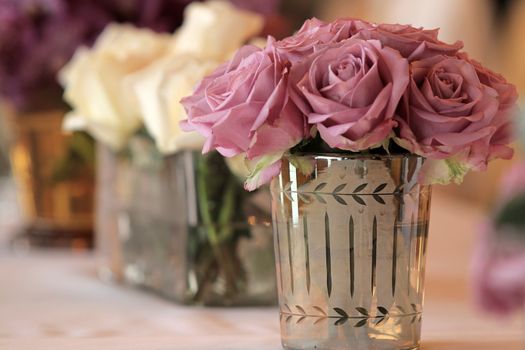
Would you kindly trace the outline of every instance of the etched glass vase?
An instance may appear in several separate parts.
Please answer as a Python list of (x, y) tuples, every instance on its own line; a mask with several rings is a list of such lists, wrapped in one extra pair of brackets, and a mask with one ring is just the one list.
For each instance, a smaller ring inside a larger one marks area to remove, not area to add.
[(313, 155), (305, 154), (284, 160), (280, 175), (272, 181), (273, 215), (282, 343), (285, 349), (364, 350), (418, 349), (422, 317), (426, 247), (430, 207), (431, 187), (418, 184), (417, 178), (425, 159), (412, 155), (397, 156)]

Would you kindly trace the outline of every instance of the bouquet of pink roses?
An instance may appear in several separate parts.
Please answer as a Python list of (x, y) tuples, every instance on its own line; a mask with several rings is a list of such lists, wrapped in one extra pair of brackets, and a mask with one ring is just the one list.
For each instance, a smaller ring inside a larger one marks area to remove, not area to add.
[(462, 42), (448, 44), (438, 40), (438, 30), (427, 30), (406, 25), (374, 24), (360, 20), (343, 19), (328, 23), (312, 18), (293, 36), (277, 41), (270, 37), (265, 48), (261, 49), (251, 46), (242, 47), (231, 60), (201, 82), (192, 95), (181, 100), (189, 117), (182, 125), (187, 130), (195, 130), (207, 138), (203, 152), (215, 149), (227, 157), (244, 154), (251, 172), (244, 187), (251, 191), (279, 174), (283, 155), (301, 151), (326, 152), (415, 153), (426, 158), (424, 175), (421, 181), (437, 183), (460, 182), (468, 170), (484, 170), (491, 159), (498, 158), (509, 159), (514, 151), (508, 146), (511, 139), (511, 122), (517, 96), (516, 89), (501, 76), (491, 71), (461, 52)]

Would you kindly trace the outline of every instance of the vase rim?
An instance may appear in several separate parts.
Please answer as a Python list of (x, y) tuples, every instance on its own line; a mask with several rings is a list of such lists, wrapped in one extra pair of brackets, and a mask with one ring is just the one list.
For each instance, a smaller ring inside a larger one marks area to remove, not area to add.
[[(326, 152), (298, 152), (293, 154), (293, 156), (300, 157), (323, 158), (351, 159), (368, 160), (398, 159), (407, 158), (418, 158), (425, 159), (421, 156), (416, 154), (411, 153), (401, 154), (383, 154), (385, 155), (373, 154), (352, 153), (336, 152), (332, 153)], [(289, 158), (291, 153), (285, 154), (285, 158)]]

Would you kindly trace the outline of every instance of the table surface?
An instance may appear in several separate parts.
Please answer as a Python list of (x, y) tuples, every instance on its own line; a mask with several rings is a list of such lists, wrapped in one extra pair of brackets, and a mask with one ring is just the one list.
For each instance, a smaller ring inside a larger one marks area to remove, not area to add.
[[(276, 308), (238, 308), (234, 309), (187, 307), (179, 306), (141, 291), (102, 282), (96, 278), (95, 258), (89, 255), (48, 252), (30, 253), (14, 252), (0, 246), (0, 349), (4, 350), (56, 350), (65, 349), (156, 350), (173, 349), (280, 350), (278, 317)], [(476, 223), (481, 219), (481, 211), (439, 193), (435, 193), (431, 220), (425, 310), (424, 314), (422, 350), (512, 350), (525, 348), (522, 339), (525, 333), (521, 318), (505, 319), (490, 317), (475, 310), (470, 300), (468, 282), (469, 261)]]

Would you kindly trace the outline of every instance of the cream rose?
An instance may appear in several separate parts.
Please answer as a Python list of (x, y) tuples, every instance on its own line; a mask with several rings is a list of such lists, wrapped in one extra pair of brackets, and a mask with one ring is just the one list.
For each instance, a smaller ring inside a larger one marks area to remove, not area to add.
[(184, 53), (194, 55), (199, 57), (223, 61), (229, 58), (235, 50), (236, 50), (249, 39), (257, 35), (261, 31), (264, 24), (263, 17), (254, 13), (238, 9), (230, 3), (225, 1), (209, 1), (205, 3), (194, 2), (185, 9), (184, 23), (178, 31), (176, 35), (177, 38), (175, 46), (176, 53)]
[(146, 29), (138, 29), (129, 25), (109, 25), (99, 37), (92, 49), (84, 48), (78, 50), (73, 58), (59, 73), (59, 78), (65, 89), (64, 99), (73, 107), (73, 111), (67, 115), (64, 124), (64, 129), (82, 129), (87, 131), (99, 141), (116, 150), (122, 148), (126, 143), (129, 137), (141, 124), (141, 119), (131, 90), (126, 82), (126, 78), (129, 74), (141, 70), (153, 61), (166, 54), (173, 40), (171, 36), (159, 34)]
[(179, 123), (187, 117), (183, 107), (179, 102), (183, 97), (191, 94), (195, 85), (205, 76), (213, 71), (217, 67), (218, 62), (198, 58), (188, 55), (165, 56), (145, 69), (135, 74), (128, 79), (135, 94), (143, 121), (149, 133), (154, 139), (159, 150), (163, 153), (173, 153), (181, 149), (201, 149), (204, 143), (204, 138), (195, 132), (182, 132)]

